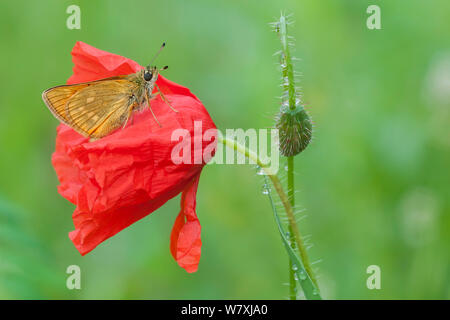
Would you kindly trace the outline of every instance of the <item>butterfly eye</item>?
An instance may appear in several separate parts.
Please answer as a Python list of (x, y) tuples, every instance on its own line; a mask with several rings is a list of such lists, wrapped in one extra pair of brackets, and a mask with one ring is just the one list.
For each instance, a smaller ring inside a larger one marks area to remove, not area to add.
[(144, 80), (146, 81), (150, 81), (152, 78), (152, 74), (151, 72), (147, 72), (147, 70), (144, 74)]

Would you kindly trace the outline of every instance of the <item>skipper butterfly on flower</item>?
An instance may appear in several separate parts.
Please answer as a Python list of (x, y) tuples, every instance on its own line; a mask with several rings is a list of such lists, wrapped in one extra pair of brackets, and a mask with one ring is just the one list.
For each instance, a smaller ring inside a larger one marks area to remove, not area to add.
[[(157, 123), (162, 126), (153, 112), (150, 101), (159, 94), (162, 99), (173, 111), (177, 112), (170, 104), (156, 83), (160, 71), (167, 69), (167, 65), (161, 69), (150, 65), (165, 46), (164, 42), (148, 67), (132, 74), (111, 77), (94, 81), (70, 85), (63, 85), (50, 88), (43, 92), (42, 97), (47, 106), (57, 119), (84, 136), (95, 140), (104, 137), (120, 127), (124, 128), (132, 116), (133, 111), (140, 110), (146, 103)], [(158, 92), (153, 94), (154, 87)]]

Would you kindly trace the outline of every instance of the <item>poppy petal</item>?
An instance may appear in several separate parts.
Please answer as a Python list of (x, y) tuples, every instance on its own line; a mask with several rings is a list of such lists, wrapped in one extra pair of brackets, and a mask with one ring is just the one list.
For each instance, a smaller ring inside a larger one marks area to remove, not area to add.
[[(183, 112), (187, 106), (197, 106), (196, 102), (191, 99), (185, 103), (174, 98), (172, 104), (181, 111), (175, 115), (162, 115), (164, 126), (153, 133), (149, 124), (154, 120), (149, 112), (137, 114), (133, 126), (128, 127), (95, 142), (89, 142), (63, 124), (58, 128), (57, 145), (53, 158), (53, 163), (60, 182), (59, 193), (77, 206), (73, 216), (75, 230), (70, 233), (70, 238), (83, 256), (105, 240), (159, 208), (167, 201), (183, 191), (194, 179), (198, 180), (203, 164), (176, 164), (172, 162), (171, 151), (178, 142), (171, 139), (171, 132), (182, 124), (190, 137), (194, 135), (194, 119), (204, 119), (203, 123), (210, 123), (208, 127), (213, 126), (205, 114), (190, 111)], [(192, 138), (190, 149), (196, 150), (195, 142)], [(200, 103), (197, 108), (202, 108)]]
[(183, 190), (181, 200), (181, 210), (175, 221), (171, 235), (171, 253), (180, 266), (190, 273), (197, 271), (201, 253), (201, 226), (195, 210), (196, 206), (196, 196), (200, 174), (198, 174), (187, 187)]
[[(91, 142), (66, 125), (60, 124), (57, 129), (56, 148), (52, 158), (52, 162), (60, 182), (58, 193), (77, 206), (72, 216), (75, 228), (69, 235), (75, 246), (82, 255), (87, 254), (101, 243), (135, 222), (155, 211), (170, 199), (182, 192), (181, 211), (175, 223), (172, 234), (171, 251), (178, 263), (189, 272), (196, 272), (200, 256), (200, 224), (195, 212), (195, 197), (201, 171), (207, 160), (195, 161), (197, 155), (203, 155), (206, 147), (210, 148), (212, 143), (202, 143), (203, 134), (208, 130), (216, 130), (215, 125), (203, 104), (190, 90), (159, 75), (157, 82), (161, 90), (178, 112), (174, 113), (160, 97), (152, 99), (152, 108), (163, 127), (158, 126), (148, 108), (134, 114), (131, 123), (124, 128), (116, 131), (101, 139)], [(74, 73), (67, 82), (68, 84), (91, 81), (113, 76), (134, 73), (143, 67), (129, 59), (97, 49), (82, 42), (77, 42), (72, 52), (74, 67)], [(188, 139), (189, 150), (193, 150), (190, 162), (177, 164), (171, 159), (172, 152), (179, 142), (172, 139), (173, 133), (180, 129)]]
[(139, 64), (132, 60), (127, 58), (98, 49), (80, 41), (77, 41), (71, 53), (74, 65), (73, 70), (73, 75), (67, 80), (67, 84), (72, 84), (93, 81), (105, 78), (110, 77), (134, 73), (143, 68)]

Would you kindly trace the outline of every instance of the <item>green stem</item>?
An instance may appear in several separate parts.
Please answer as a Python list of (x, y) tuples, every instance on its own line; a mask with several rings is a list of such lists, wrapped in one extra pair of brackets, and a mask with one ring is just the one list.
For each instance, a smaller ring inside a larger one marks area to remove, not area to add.
[[(285, 16), (282, 14), (279, 20), (276, 24), (276, 30), (279, 36), (281, 44), (281, 62), (283, 81), (283, 88), (284, 92), (283, 99), (283, 105), (288, 104), (289, 110), (295, 110), (297, 107), (302, 108), (301, 106), (297, 106), (297, 94), (295, 86), (295, 80), (294, 71), (290, 49), (288, 33), (288, 23)], [(289, 222), (288, 228), (291, 248), (295, 251), (296, 244), (307, 271), (316, 286), (318, 285), (312, 271), (306, 251), (303, 246), (302, 240), (299, 235), (295, 220), (292, 215), (288, 214)], [(287, 156), (288, 172), (287, 171), (288, 180), (288, 197), (291, 209), (295, 207), (294, 170), (294, 165), (293, 156)], [(289, 264), (290, 270), (290, 295), (291, 299), (294, 299), (296, 284), (293, 280), (292, 260), (291, 259)]]
[(220, 142), (226, 146), (244, 155), (255, 162), (258, 166), (262, 168), (271, 181), (282, 203), (288, 218), (290, 228), (291, 228), (294, 241), (300, 255), (302, 263), (310, 279), (312, 280), (314, 289), (318, 292), (318, 288), (316, 280), (314, 276), (312, 268), (308, 258), (306, 249), (303, 243), (294, 215), (294, 211), (288, 196), (286, 194), (278, 177), (274, 173), (270, 171), (267, 165), (261, 161), (257, 154), (233, 140), (225, 138), (219, 135), (218, 142)]
[(287, 23), (285, 15), (281, 15), (279, 23), (279, 30), (280, 40), (282, 48), (282, 64), (283, 86), (284, 89), (288, 94), (289, 109), (294, 110), (296, 106), (296, 95), (293, 65), (291, 59), (290, 51), (289, 47), (287, 31)]
[[(278, 227), (283, 244), (285, 247), (289, 257), (294, 263), (296, 268), (295, 272), (296, 278), (302, 288), (305, 295), (306, 299), (317, 300), (321, 300), (322, 298), (318, 289), (313, 282), (307, 273), (302, 262), (299, 257), (297, 253), (291, 247), (287, 238), (275, 205), (269, 189), (269, 191), (267, 194), (270, 202), (276, 223)], [(264, 179), (267, 185), (267, 176), (265, 176)]]
[[(295, 200), (294, 191), (295, 193), (294, 184), (294, 167), (293, 156), (287, 158), (287, 164), (288, 168), (287, 172), (288, 182), (288, 199), (289, 197), (291, 207), (295, 208)], [(295, 278), (295, 271), (293, 267), (292, 259), (289, 259), (289, 268), (290, 290), (290, 300), (297, 300), (297, 290)], [(294, 252), (296, 249), (293, 227), (290, 223), (288, 227), (290, 244)]]

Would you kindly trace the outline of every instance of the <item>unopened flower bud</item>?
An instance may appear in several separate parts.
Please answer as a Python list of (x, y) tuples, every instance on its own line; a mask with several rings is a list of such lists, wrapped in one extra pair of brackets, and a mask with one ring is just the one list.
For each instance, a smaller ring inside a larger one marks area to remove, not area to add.
[(287, 106), (281, 108), (280, 112), (277, 116), (276, 121), (276, 128), (279, 130), (280, 144), (279, 148), (282, 155), (288, 157), (297, 155), (305, 149), (311, 140), (312, 134), (312, 125), (311, 120), (305, 109), (301, 106), (297, 106), (292, 110)]

